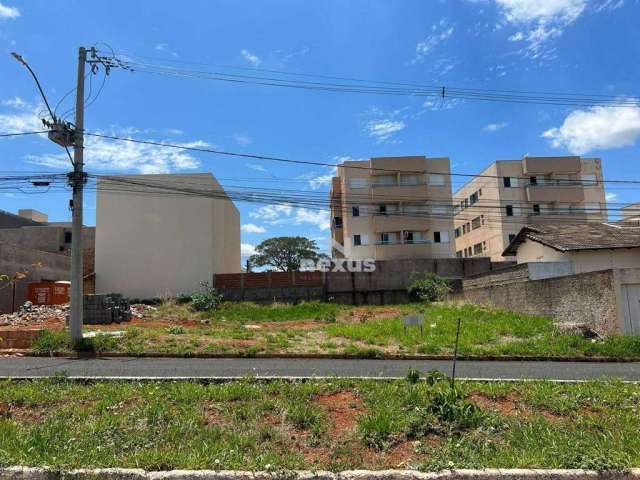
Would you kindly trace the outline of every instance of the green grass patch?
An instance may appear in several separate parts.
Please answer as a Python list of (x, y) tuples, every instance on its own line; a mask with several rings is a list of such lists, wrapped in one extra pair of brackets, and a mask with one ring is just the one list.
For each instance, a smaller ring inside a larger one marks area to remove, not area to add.
[(567, 468), (624, 469), (640, 465), (639, 406), (640, 386), (615, 382), (589, 382), (581, 384), (554, 384), (545, 382), (491, 383), (459, 382), (455, 391), (443, 379), (427, 382), (352, 380), (328, 380), (299, 383), (237, 381), (208, 385), (190, 382), (98, 382), (84, 385), (57, 377), (46, 381), (0, 381), (0, 466), (22, 465), (61, 468), (127, 467), (151, 469), (235, 469), (242, 470), (395, 468), (400, 460), (409, 467), (430, 470), (449, 468)]

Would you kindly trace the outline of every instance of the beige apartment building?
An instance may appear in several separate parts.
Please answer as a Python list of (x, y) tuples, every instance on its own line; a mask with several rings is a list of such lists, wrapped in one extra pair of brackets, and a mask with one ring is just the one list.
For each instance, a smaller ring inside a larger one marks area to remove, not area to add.
[(427, 158), (423, 156), (379, 157), (361, 161), (346, 161), (337, 168), (337, 176), (332, 179), (331, 200), (331, 234), (333, 242), (332, 256), (354, 260), (370, 258), (378, 260), (409, 258), (442, 258), (454, 256), (453, 222), (449, 158)]
[(562, 157), (525, 157), (520, 160), (503, 160), (495, 162), (463, 186), (453, 195), (455, 252), (457, 257), (487, 256), (496, 262), (512, 258), (501, 256), (504, 250), (524, 225), (546, 223), (602, 222), (607, 220), (607, 215), (600, 158)]

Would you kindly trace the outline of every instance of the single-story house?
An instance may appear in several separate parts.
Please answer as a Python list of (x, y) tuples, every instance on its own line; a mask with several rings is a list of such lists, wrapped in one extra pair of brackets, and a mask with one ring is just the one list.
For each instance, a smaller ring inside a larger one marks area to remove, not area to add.
[(605, 223), (574, 223), (570, 224), (552, 224), (530, 225), (524, 226), (503, 252), (503, 256), (515, 256), (518, 264), (538, 262), (570, 262), (574, 274), (610, 269), (633, 268), (640, 268), (640, 226)]

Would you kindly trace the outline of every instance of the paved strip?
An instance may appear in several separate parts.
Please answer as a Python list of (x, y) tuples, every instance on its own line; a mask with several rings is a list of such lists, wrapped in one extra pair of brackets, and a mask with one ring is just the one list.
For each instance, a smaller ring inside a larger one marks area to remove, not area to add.
[[(0, 357), (0, 377), (45, 377), (57, 375), (98, 378), (129, 378), (133, 377), (156, 378), (223, 378), (247, 376), (270, 377), (370, 377), (383, 378), (404, 377), (409, 368), (416, 368), (423, 373), (435, 368), (451, 376), (452, 362), (437, 360), (356, 360), (334, 359), (247, 359), (227, 358), (205, 359), (109, 357), (81, 359), (33, 357)], [(631, 381), (640, 381), (640, 362), (618, 363), (552, 362), (530, 361), (458, 361), (457, 376), (461, 378), (490, 379), (534, 379), (579, 380), (614, 378)]]

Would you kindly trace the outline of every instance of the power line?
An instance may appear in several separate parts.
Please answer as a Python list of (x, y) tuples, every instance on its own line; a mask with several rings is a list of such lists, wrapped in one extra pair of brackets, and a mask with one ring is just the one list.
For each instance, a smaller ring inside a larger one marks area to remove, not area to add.
[[(412, 170), (401, 170), (355, 165), (349, 165), (315, 161), (289, 159), (280, 157), (244, 153), (212, 149), (212, 148), (189, 146), (149, 140), (143, 140), (89, 132), (85, 132), (85, 135), (90, 136), (114, 140), (171, 148), (208, 153), (226, 156), (248, 158), (256, 160), (272, 161), (288, 163), (320, 166), (327, 167), (335, 167), (364, 170), (369, 171), (380, 171), (392, 173), (428, 174), (448, 176), (456, 176), (478, 178), (495, 178), (499, 179), (503, 178), (502, 176), (492, 175), (440, 172), (422, 170), (418, 171)], [(599, 180), (597, 184), (604, 183), (640, 184), (640, 180)], [(511, 177), (525, 180), (529, 180), (529, 177)]]
[(39, 134), (48, 133), (48, 130), (42, 130), (40, 131), (21, 132), (5, 133), (0, 133), (0, 137), (9, 137), (24, 136), (28, 135)]

